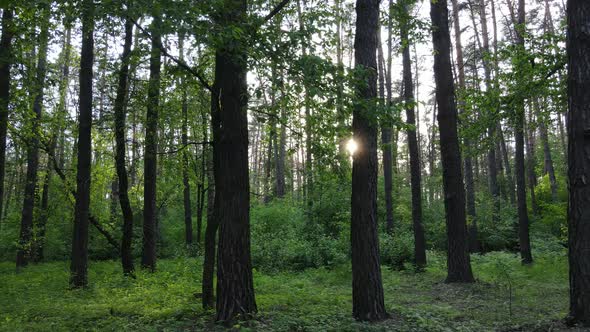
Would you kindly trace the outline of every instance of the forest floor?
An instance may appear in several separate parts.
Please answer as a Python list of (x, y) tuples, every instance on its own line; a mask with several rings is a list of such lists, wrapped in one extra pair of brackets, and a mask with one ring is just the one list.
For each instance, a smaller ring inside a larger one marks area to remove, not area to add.
[[(429, 252), (429, 266), (424, 273), (416, 273), (412, 270), (396, 271), (383, 267), (383, 277), (386, 306), (392, 318), (377, 324), (357, 323), (351, 317), (351, 277), (350, 266), (339, 266), (331, 268), (310, 269), (300, 272), (254, 273), (256, 296), (259, 311), (254, 320), (233, 324), (233, 330), (314, 331), (379, 331), (388, 330), (411, 331), (533, 331), (559, 330), (563, 327), (561, 320), (566, 316), (568, 303), (567, 259), (561, 255), (537, 256), (534, 265), (526, 267), (520, 265), (518, 257), (509, 253), (497, 252), (483, 256), (473, 255), (472, 262), (477, 282), (473, 284), (444, 284), (445, 268), (444, 256)], [(136, 279), (123, 278), (118, 261), (91, 262), (89, 278), (90, 286), (83, 290), (68, 290), (68, 262), (54, 262), (31, 266), (16, 274), (13, 262), (0, 263), (0, 331), (125, 330), (171, 331), (180, 330), (224, 330), (223, 326), (213, 323), (213, 312), (201, 309), (199, 294), (201, 274), (200, 260), (193, 258), (159, 260), (157, 273), (139, 272)]]

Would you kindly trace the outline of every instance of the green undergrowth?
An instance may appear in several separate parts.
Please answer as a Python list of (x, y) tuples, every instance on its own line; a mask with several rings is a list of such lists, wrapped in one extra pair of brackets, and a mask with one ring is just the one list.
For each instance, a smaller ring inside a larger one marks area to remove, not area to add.
[[(429, 266), (424, 273), (416, 273), (411, 269), (400, 270), (383, 267), (383, 279), (386, 307), (392, 319), (373, 324), (355, 322), (351, 317), (351, 274), (349, 265), (339, 265), (328, 268), (307, 269), (299, 272), (254, 273), (257, 303), (259, 311), (254, 320), (235, 323), (231, 328), (235, 330), (317, 331), (379, 331), (388, 330), (411, 331), (461, 331), (532, 330), (549, 326), (567, 314), (567, 270), (565, 254), (561, 251), (538, 253), (533, 266), (521, 266), (518, 257), (512, 253), (496, 252), (482, 256), (472, 255), (473, 270), (478, 282), (471, 284), (444, 284), (445, 266), (444, 255), (429, 252)], [(92, 262), (89, 276), (90, 286), (83, 290), (68, 290), (68, 265), (64, 261), (30, 266), (17, 274), (12, 262), (0, 263), (0, 331), (127, 330), (157, 331), (196, 330), (223, 330), (227, 328), (213, 323), (213, 311), (203, 311), (200, 305), (201, 262), (198, 258), (178, 258), (160, 261), (156, 273), (139, 272), (136, 279), (122, 278), (120, 265), (115, 261)]]

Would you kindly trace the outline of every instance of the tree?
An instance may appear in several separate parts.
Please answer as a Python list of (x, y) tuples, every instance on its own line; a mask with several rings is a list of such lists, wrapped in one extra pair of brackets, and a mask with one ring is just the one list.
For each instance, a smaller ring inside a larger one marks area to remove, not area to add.
[[(471, 252), (479, 251), (479, 244), (477, 232), (477, 225), (475, 199), (475, 193), (473, 171), (473, 162), (470, 154), (471, 142), (469, 138), (463, 138), (463, 143), (466, 151), (464, 159), (464, 170), (466, 197), (466, 201), (467, 215), (470, 219), (471, 223), (471, 227), (469, 227), (469, 246)], [(457, 0), (452, 0), (453, 16), (455, 40), (457, 73), (459, 87), (460, 91), (465, 91), (466, 86), (465, 79), (465, 74), (462, 43), (461, 38), (462, 32), (459, 17), (459, 6)], [(459, 98), (459, 111), (463, 111), (463, 103)]]
[(455, 92), (450, 59), (450, 37), (448, 23), (448, 12), (446, 0), (432, 1), (430, 14), (433, 27), (432, 31), (434, 52), (434, 72), (436, 88), (436, 99), (438, 106), (438, 121), (440, 133), (440, 143), (443, 172), (443, 184), (448, 247), (447, 252), (447, 265), (448, 271), (446, 282), (473, 282), (468, 246), (465, 209), (465, 194), (461, 172), (461, 155), (457, 133), (457, 111), (455, 101)]
[[(517, 196), (517, 202), (520, 250), (521, 258), (523, 264), (529, 264), (533, 262), (530, 245), (529, 232), (529, 222), (526, 198), (525, 172), (524, 143), (524, 123), (525, 113), (524, 96), (517, 95), (515, 99), (514, 121), (515, 127), (515, 160)], [(517, 59), (517, 77), (520, 77), (524, 66), (522, 62), (527, 60), (523, 59), (524, 48), (525, 10), (525, 0), (519, 0), (518, 13), (518, 22), (515, 28), (517, 48), (520, 52), (519, 59)]]
[[(183, 78), (180, 83), (181, 85), (181, 114), (182, 118), (181, 139), (181, 143), (184, 148), (182, 152), (182, 171), (183, 193), (184, 212), (185, 232), (185, 242), (188, 248), (193, 242), (193, 229), (190, 193), (190, 185), (188, 171), (188, 154), (187, 150), (188, 142), (188, 100), (186, 83)], [(182, 31), (179, 35), (179, 59), (184, 62), (184, 34)]]
[(144, 182), (144, 213), (143, 230), (142, 267), (154, 271), (156, 267), (156, 238), (157, 234), (156, 229), (157, 207), (156, 200), (158, 134), (158, 120), (160, 85), (161, 49), (162, 45), (161, 40), (161, 21), (160, 6), (159, 2), (153, 1), (153, 20), (151, 24), (151, 41), (150, 68), (150, 74), (148, 86), (148, 95), (145, 132)]
[(589, 146), (590, 111), (588, 107), (590, 103), (590, 32), (587, 28), (590, 23), (590, 2), (582, 0), (568, 0), (567, 5), (567, 14), (568, 30), (567, 34), (568, 96), (568, 162), (569, 194), (568, 217), (570, 285), (570, 307), (569, 318), (572, 323), (580, 323), (585, 326), (590, 326), (590, 270), (590, 257), (588, 253), (588, 242), (590, 238), (590, 184), (588, 180), (590, 176), (590, 151)]
[[(393, 164), (392, 141), (392, 124), (388, 121), (382, 124), (381, 132), (382, 132), (381, 138), (383, 147), (382, 149), (383, 157), (384, 188), (386, 211), (386, 230), (389, 234), (393, 234), (393, 220), (394, 216), (393, 211), (393, 198), (392, 194), (393, 190)], [(387, 97), (385, 105), (389, 108), (392, 104), (392, 56), (393, 15), (392, 10), (393, 4), (393, 0), (389, 0), (388, 21), (387, 53), (388, 55), (385, 82), (385, 88), (387, 93)]]
[(33, 247), (33, 214), (35, 203), (35, 195), (37, 187), (39, 160), (39, 149), (40, 125), (43, 102), (45, 80), (47, 69), (47, 53), (49, 37), (49, 24), (50, 12), (48, 6), (43, 6), (40, 12), (42, 18), (41, 29), (39, 36), (39, 46), (38, 61), (36, 71), (36, 78), (32, 89), (33, 95), (33, 114), (28, 128), (27, 165), (27, 169), (24, 196), (21, 218), (21, 225), (19, 243), (16, 260), (16, 266), (21, 267), (26, 266), (31, 258), (34, 250)]
[[(215, 211), (219, 224), (219, 242), (218, 246), (216, 320), (221, 321), (229, 321), (237, 315), (248, 315), (257, 311), (254, 292), (250, 251), (250, 221), (249, 214), (250, 202), (248, 157), (247, 84), (246, 80), (247, 66), (247, 46), (245, 36), (230, 33), (224, 35), (216, 50), (215, 61), (215, 80), (219, 93), (212, 93), (212, 101), (218, 104), (213, 115), (215, 188)], [(247, 22), (247, 5), (245, 0), (225, 0), (223, 10), (216, 23), (223, 29), (244, 29)]]
[(75, 287), (85, 287), (87, 283), (88, 237), (89, 209), (90, 203), (91, 159), (92, 143), (91, 139), (92, 119), (92, 109), (94, 45), (94, 4), (92, 0), (85, 0), (82, 4), (82, 43), (80, 59), (79, 89), (78, 142), (77, 184), (73, 240), (72, 241), (70, 286)]
[(2, 215), (3, 209), (4, 185), (5, 172), (6, 154), (6, 140), (7, 134), (11, 79), (10, 70), (13, 59), (12, 56), (12, 47), (13, 29), (12, 25), (13, 17), (13, 9), (8, 5), (3, 11), (2, 16), (2, 34), (0, 38), (0, 216)]
[(370, 110), (374, 109), (377, 95), (377, 62), (376, 57), (379, 14), (379, 0), (357, 0), (356, 5), (357, 22), (354, 46), (355, 68), (359, 77), (356, 89), (358, 101), (353, 111), (353, 136), (358, 148), (353, 157), (352, 182), (351, 233), (353, 296), (353, 317), (358, 320), (373, 321), (385, 319), (387, 315), (385, 308), (381, 275), (377, 229), (377, 124), (375, 114), (370, 114)]
[(408, 145), (410, 157), (410, 164), (412, 199), (412, 214), (414, 237), (414, 257), (416, 266), (420, 269), (426, 265), (426, 253), (424, 231), (422, 224), (422, 198), (421, 175), (421, 165), (417, 135), (416, 118), (414, 107), (415, 102), (414, 97), (414, 87), (412, 75), (412, 70), (410, 54), (410, 47), (411, 43), (409, 37), (410, 14), (408, 8), (408, 4), (402, 0), (399, 2), (401, 13), (401, 27), (400, 31), (402, 47), (402, 51), (404, 98), (408, 128), (407, 133)]
[(125, 30), (123, 50), (121, 57), (121, 64), (118, 75), (118, 79), (117, 92), (114, 106), (115, 126), (115, 163), (118, 181), (119, 201), (123, 217), (122, 237), (121, 246), (121, 261), (124, 274), (132, 274), (134, 269), (132, 250), (133, 228), (133, 212), (130, 202), (128, 192), (128, 176), (126, 166), (126, 109), (127, 109), (129, 65), (130, 60), (133, 35), (133, 22), (128, 16), (125, 21)]

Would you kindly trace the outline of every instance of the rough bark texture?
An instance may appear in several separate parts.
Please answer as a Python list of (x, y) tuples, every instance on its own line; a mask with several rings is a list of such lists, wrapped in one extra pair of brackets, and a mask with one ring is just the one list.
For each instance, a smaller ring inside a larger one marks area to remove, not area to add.
[(468, 239), (465, 210), (465, 194), (461, 169), (461, 153), (459, 147), (457, 131), (457, 111), (455, 101), (455, 95), (450, 56), (450, 39), (448, 23), (447, 0), (439, 0), (431, 3), (431, 10), (430, 14), (433, 26), (434, 68), (436, 91), (436, 98), (438, 106), (438, 120), (440, 135), (441, 156), (443, 171), (443, 182), (448, 244), (447, 257), (448, 274), (445, 282), (474, 282), (468, 249)]
[(145, 131), (144, 183), (143, 239), (142, 248), (142, 258), (141, 263), (142, 267), (151, 271), (155, 271), (156, 265), (157, 207), (156, 203), (157, 165), (159, 101), (160, 89), (161, 51), (161, 34), (160, 36), (161, 19), (158, 8), (155, 7), (151, 29), (151, 44), (150, 71)]
[(40, 13), (42, 18), (41, 29), (39, 36), (39, 46), (38, 61), (36, 71), (36, 80), (32, 82), (33, 86), (32, 90), (34, 99), (33, 104), (33, 115), (27, 127), (27, 135), (29, 139), (27, 147), (27, 169), (21, 219), (20, 235), (16, 260), (16, 267), (26, 266), (31, 259), (34, 251), (33, 238), (33, 220), (38, 176), (39, 160), (39, 149), (40, 125), (43, 102), (45, 79), (47, 68), (47, 54), (49, 35), (49, 9), (44, 6)]
[[(215, 184), (216, 194), (215, 199), (217, 216), (219, 223), (219, 242), (218, 247), (216, 319), (220, 321), (228, 321), (239, 315), (247, 316), (257, 311), (254, 292), (250, 251), (250, 231), (249, 208), (250, 201), (248, 159), (248, 139), (246, 63), (247, 56), (245, 40), (229, 35), (216, 51), (216, 78), (220, 93), (217, 99), (219, 103), (217, 117), (218, 123), (213, 129), (218, 132), (214, 137)], [(224, 26), (242, 26), (246, 21), (247, 5), (245, 0), (225, 0), (223, 13), (218, 23)]]
[(373, 112), (377, 95), (377, 62), (376, 58), (379, 12), (379, 0), (356, 0), (356, 12), (357, 16), (354, 46), (355, 54), (355, 68), (360, 71), (361, 78), (357, 90), (357, 97), (363, 102), (357, 104), (353, 110), (353, 120), (352, 124), (354, 139), (359, 147), (353, 157), (351, 227), (353, 317), (358, 320), (373, 321), (385, 319), (387, 315), (385, 308), (380, 266), (379, 249), (377, 230), (377, 172), (378, 168), (377, 151), (377, 131), (378, 125)]
[(11, 47), (13, 35), (12, 25), (13, 15), (12, 8), (4, 8), (2, 16), (2, 35), (0, 38), (0, 215), (2, 215), (3, 209), (4, 187), (6, 148), (6, 143), (8, 122), (8, 118), (10, 95), (10, 69), (12, 61), (12, 56)]
[(70, 286), (75, 287), (85, 287), (87, 283), (88, 237), (91, 170), (91, 151), (92, 147), (91, 138), (92, 114), (92, 92), (94, 49), (94, 5), (92, 0), (85, 0), (82, 4), (82, 40), (79, 81), (80, 87), (79, 95), (78, 136), (78, 143), (77, 183), (74, 226), (71, 257), (70, 276)]
[(572, 322), (590, 326), (590, 202), (590, 72), (590, 3), (586, 0), (569, 0), (567, 7), (568, 30), (567, 39), (568, 75), (568, 159), (569, 199), (568, 214), (569, 232), (570, 304), (569, 316)]
[[(410, 53), (410, 42), (408, 38), (409, 29), (406, 18), (406, 22), (402, 22), (400, 32), (403, 50), (403, 74), (404, 98), (406, 109), (407, 124), (410, 126), (407, 131), (407, 135), (410, 158), (411, 185), (412, 197), (412, 214), (414, 238), (414, 247), (415, 263), (418, 268), (423, 268), (426, 264), (426, 253), (424, 231), (422, 223), (422, 199), (421, 176), (421, 164), (417, 137), (416, 118), (414, 109), (414, 91)], [(403, 17), (409, 17), (409, 15), (406, 4), (401, 4), (405, 13)]]
[[(524, 145), (524, 120), (525, 116), (524, 101), (521, 97), (517, 102), (515, 113), (515, 164), (517, 199), (517, 204), (519, 227), (519, 241), (522, 264), (530, 264), (533, 260), (530, 247), (529, 228), (529, 222), (526, 198), (525, 170)], [(517, 43), (521, 49), (524, 49), (524, 37), (523, 32), (525, 21), (525, 0), (519, 0), (518, 15), (518, 26), (516, 29)], [(522, 63), (517, 70), (522, 70)]]
[(117, 92), (114, 106), (115, 126), (115, 140), (116, 144), (115, 163), (118, 181), (119, 202), (123, 217), (121, 248), (121, 261), (124, 274), (133, 274), (134, 268), (132, 250), (133, 226), (133, 212), (130, 203), (128, 192), (128, 176), (126, 168), (126, 113), (128, 90), (129, 60), (130, 60), (133, 32), (133, 24), (130, 19), (126, 19), (123, 52), (121, 56), (121, 66), (118, 75), (118, 81)]

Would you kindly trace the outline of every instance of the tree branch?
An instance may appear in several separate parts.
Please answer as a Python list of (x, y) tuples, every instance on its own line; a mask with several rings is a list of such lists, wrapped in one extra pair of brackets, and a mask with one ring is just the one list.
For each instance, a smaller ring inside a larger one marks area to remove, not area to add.
[[(197, 79), (202, 86), (211, 92), (212, 88), (202, 74), (184, 62), (171, 55), (161, 43), (162, 42), (157, 42), (157, 46), (160, 50), (162, 54), (170, 59), (174, 62), (180, 67), (184, 69), (197, 78)], [(129, 18), (133, 23), (141, 32), (147, 38), (151, 39), (151, 34), (138, 24), (136, 20)]]

